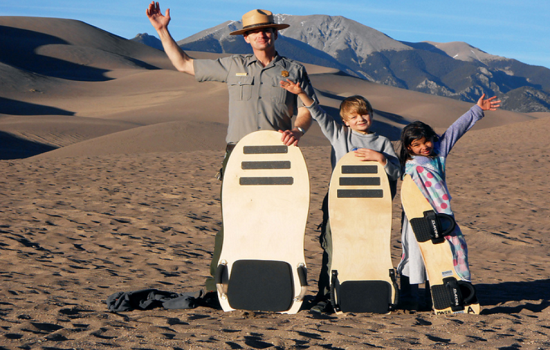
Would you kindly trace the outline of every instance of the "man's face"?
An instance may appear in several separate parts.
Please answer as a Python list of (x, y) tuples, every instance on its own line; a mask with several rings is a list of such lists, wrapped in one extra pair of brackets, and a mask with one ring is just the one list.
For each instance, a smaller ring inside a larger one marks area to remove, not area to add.
[(253, 50), (264, 51), (274, 48), (275, 42), (277, 38), (277, 32), (272, 28), (262, 28), (260, 29), (252, 30), (245, 33), (244, 36), (245, 41), (251, 45)]

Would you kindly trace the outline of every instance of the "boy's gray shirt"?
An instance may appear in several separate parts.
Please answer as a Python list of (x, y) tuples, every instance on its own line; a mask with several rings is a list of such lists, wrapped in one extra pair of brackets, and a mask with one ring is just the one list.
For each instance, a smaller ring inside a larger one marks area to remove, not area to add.
[(374, 133), (364, 134), (359, 133), (344, 125), (339, 123), (322, 109), (315, 101), (311, 106), (307, 107), (310, 112), (313, 119), (317, 121), (324, 135), (330, 142), (332, 146), (331, 160), (333, 170), (339, 159), (356, 148), (367, 148), (381, 153), (385, 156), (387, 161), (384, 167), (390, 181), (396, 183), (401, 174), (400, 164), (392, 144), (386, 137)]

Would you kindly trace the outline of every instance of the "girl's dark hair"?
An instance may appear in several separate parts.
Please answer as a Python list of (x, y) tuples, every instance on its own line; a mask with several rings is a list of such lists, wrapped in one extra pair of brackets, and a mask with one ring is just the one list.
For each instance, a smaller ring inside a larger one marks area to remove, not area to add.
[(407, 149), (407, 147), (411, 145), (414, 140), (418, 140), (424, 137), (426, 140), (433, 139), (433, 141), (437, 141), (439, 137), (432, 128), (428, 125), (420, 121), (416, 121), (408, 125), (403, 128), (401, 136), (401, 146), (399, 154), (400, 165), (404, 168), (406, 161), (411, 158), (411, 157)]

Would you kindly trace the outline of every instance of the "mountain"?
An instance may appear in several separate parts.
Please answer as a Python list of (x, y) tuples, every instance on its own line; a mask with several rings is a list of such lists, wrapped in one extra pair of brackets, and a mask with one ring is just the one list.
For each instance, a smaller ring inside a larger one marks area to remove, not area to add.
[[(276, 15), (278, 23), (290, 23), (290, 28), (281, 31), (276, 47), (280, 54), (299, 61), (338, 69), (347, 74), (377, 83), (471, 102), (475, 102), (483, 92), (490, 96), (497, 95), (503, 102), (503, 108), (519, 112), (539, 112), (550, 111), (550, 69), (528, 65), (516, 60), (489, 54), (464, 42), (437, 43), (428, 41), (416, 43), (398, 41), (370, 27), (340, 16), (315, 15), (307, 16)], [(228, 21), (177, 42), (184, 50), (220, 53), (250, 53), (251, 49), (240, 36), (229, 36), (230, 32), (241, 27), (240, 22)]]
[[(27, 158), (45, 152), (44, 157), (69, 157), (148, 152), (183, 152), (208, 149), (219, 150), (224, 149), (227, 124), (227, 89), (223, 84), (213, 83), (198, 84), (192, 76), (179, 73), (170, 62), (165, 53), (136, 41), (125, 39), (80, 21), (54, 18), (0, 16), (0, 150), (0, 159)], [(343, 73), (338, 69), (317, 65), (305, 64), (323, 108), (333, 115), (338, 117), (338, 108), (343, 98), (353, 93), (365, 95), (375, 107), (375, 123), (372, 130), (388, 137), (393, 141), (398, 139), (402, 127), (411, 121), (422, 119), (440, 132), (471, 107), (470, 103), (378, 84)], [(314, 59), (327, 65), (335, 65), (352, 72), (330, 55), (293, 38), (282, 37), (281, 44), (289, 55), (299, 56), (305, 61)], [(476, 124), (476, 128), (490, 128), (511, 123), (528, 122), (537, 117), (502, 110), (491, 113), (492, 118), (485, 118)], [(315, 122), (302, 142), (302, 146), (327, 146), (328, 142)], [(192, 57), (214, 59), (229, 55), (194, 51), (188, 51)], [(537, 103), (540, 98), (534, 91), (524, 91)], [(411, 50), (398, 42), (400, 48)]]
[(146, 33), (141, 33), (129, 40), (136, 42), (158, 49), (163, 51), (163, 47), (161, 41), (157, 38)]
[[(178, 44), (185, 50), (218, 53), (224, 53), (241, 54), (252, 53), (250, 46), (244, 40), (242, 36), (232, 36), (228, 33), (240, 29), (239, 22), (228, 21), (217, 26), (198, 33), (178, 42)], [(321, 50), (317, 50), (307, 43), (280, 34), (277, 44), (277, 49), (280, 54), (301, 62), (339, 69), (351, 75), (358, 76), (358, 75), (329, 54)]]

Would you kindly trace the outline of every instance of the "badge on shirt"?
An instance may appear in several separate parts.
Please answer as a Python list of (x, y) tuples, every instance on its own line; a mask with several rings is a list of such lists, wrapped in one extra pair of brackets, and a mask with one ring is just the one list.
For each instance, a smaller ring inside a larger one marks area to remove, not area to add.
[(283, 77), (287, 77), (289, 76), (289, 72), (285, 70), (281, 72), (281, 74)]
[(246, 76), (249, 74), (245, 72), (241, 73), (237, 72), (236, 75), (237, 76)]

